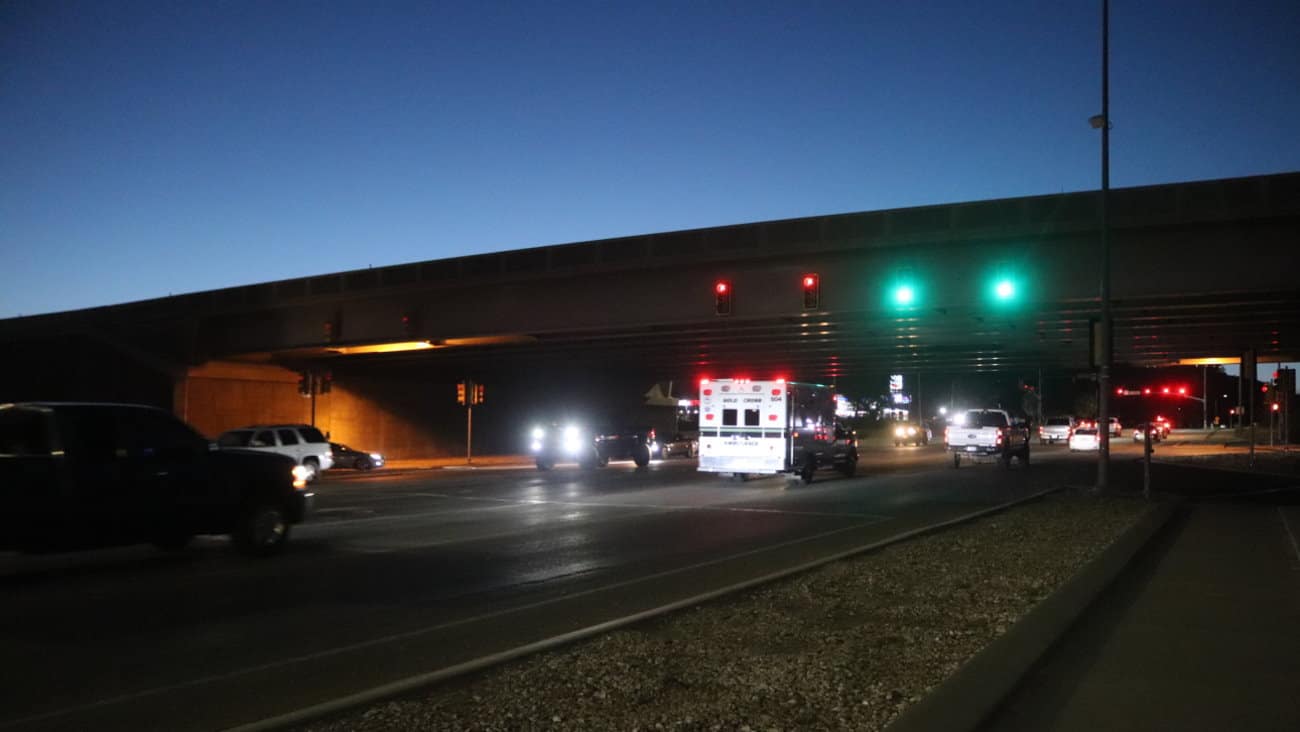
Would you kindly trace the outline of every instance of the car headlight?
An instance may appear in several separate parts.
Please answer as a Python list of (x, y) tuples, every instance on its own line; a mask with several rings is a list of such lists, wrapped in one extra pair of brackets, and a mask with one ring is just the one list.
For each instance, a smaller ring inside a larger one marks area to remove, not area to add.
[(915, 436), (917, 432), (915, 427), (909, 427), (908, 430), (908, 435), (911, 436)]
[(541, 440), (545, 435), (545, 430), (541, 427), (535, 427), (532, 431), (531, 435), (534, 440)]
[(564, 436), (566, 440), (571, 439), (576, 439), (579, 435), (579, 429), (575, 426), (567, 426), (564, 430)]
[(382, 455), (378, 453), (369, 453), (370, 459), (378, 461), (382, 461)]
[(293, 478), (293, 488), (299, 490), (305, 489), (311, 473), (309, 469), (301, 465), (295, 465), (291, 470), (291, 474)]
[(538, 440), (532, 440), (530, 447), (531, 451), (536, 452), (540, 452), (542, 448), (542, 443)]
[(900, 426), (895, 428), (895, 434), (897, 437), (901, 437), (905, 436), (905, 432), (904, 427)]

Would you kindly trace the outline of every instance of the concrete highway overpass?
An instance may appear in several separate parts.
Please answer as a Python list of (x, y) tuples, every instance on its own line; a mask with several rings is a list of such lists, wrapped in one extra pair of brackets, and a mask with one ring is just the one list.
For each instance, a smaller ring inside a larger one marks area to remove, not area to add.
[[(743, 374), (862, 384), (892, 372), (1088, 370), (1090, 322), (1099, 316), (1099, 192), (1085, 192), (782, 220), (524, 249), (262, 283), (118, 305), (0, 321), (0, 342), (8, 353), (0, 399), (119, 399), (167, 404), (209, 433), (244, 423), (316, 419), (339, 438), (374, 445), (397, 455), (438, 452), (429, 424), (464, 426), (454, 400), (454, 382), (467, 376), (489, 385), (485, 429), (504, 430), (524, 417), (507, 411), (544, 393), (555, 400), (664, 380)], [(1261, 361), (1288, 360), (1300, 350), (1300, 173), (1116, 189), (1111, 197), (1115, 361), (1152, 366), (1257, 348)], [(335, 389), (313, 401), (296, 394), (300, 370), (332, 375)], [(801, 280), (810, 273), (819, 277), (819, 301), (806, 309)], [(732, 314), (715, 313), (717, 283), (731, 287)], [(1002, 302), (992, 290), (1002, 279), (1014, 284), (1014, 296)], [(902, 285), (912, 288), (912, 301), (901, 306), (894, 297)]]

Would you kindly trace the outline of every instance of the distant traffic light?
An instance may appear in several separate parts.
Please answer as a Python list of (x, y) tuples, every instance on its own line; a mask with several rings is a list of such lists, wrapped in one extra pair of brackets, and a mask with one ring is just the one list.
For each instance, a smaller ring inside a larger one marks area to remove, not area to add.
[(814, 310), (820, 308), (820, 278), (818, 274), (810, 273), (802, 276), (803, 309), (808, 310)]
[(1187, 395), (1188, 389), (1184, 386), (1180, 386), (1177, 391), (1179, 395), (1183, 396)]
[(466, 405), (466, 381), (461, 381), (457, 383), (457, 403), (461, 405)]
[(473, 399), (472, 403), (475, 405), (483, 404), (484, 402), (485, 389), (483, 384), (473, 384)]
[(1280, 403), (1274, 401), (1271, 405), (1271, 409), (1275, 412), (1280, 411)]
[(298, 382), (298, 393), (303, 396), (310, 396), (311, 392), (311, 376), (309, 372), (301, 372), (299, 381)]
[(320, 376), (318, 380), (319, 385), (318, 390), (320, 394), (326, 394), (330, 392), (332, 388), (333, 377), (332, 376), (332, 372), (326, 372)]
[(715, 313), (720, 316), (731, 315), (733, 311), (733, 296), (734, 294), (732, 284), (729, 280), (719, 280), (714, 284), (715, 296)]
[(1015, 283), (1011, 279), (1002, 278), (997, 281), (994, 286), (994, 293), (998, 300), (1004, 301), (1008, 301), (1014, 298), (1016, 293)]

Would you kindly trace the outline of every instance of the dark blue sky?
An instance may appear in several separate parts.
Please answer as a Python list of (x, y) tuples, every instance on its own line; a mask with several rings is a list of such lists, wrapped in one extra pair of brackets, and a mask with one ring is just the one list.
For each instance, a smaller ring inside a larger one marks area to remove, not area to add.
[[(676, 3), (69, 2), (13, 0), (0, 6), (0, 317), (85, 307), (240, 284), (495, 250), (748, 221), (1097, 188), (1100, 140), (1085, 120), (1099, 111), (1099, 1)], [(1120, 186), (1300, 170), (1300, 1), (1114, 0), (1112, 10), (1112, 185)]]

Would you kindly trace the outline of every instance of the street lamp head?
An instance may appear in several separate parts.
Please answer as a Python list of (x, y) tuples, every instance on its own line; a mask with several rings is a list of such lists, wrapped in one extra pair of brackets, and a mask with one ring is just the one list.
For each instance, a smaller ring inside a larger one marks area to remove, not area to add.
[(1090, 117), (1088, 121), (1092, 129), (1101, 129), (1106, 121), (1105, 115), (1098, 114)]

